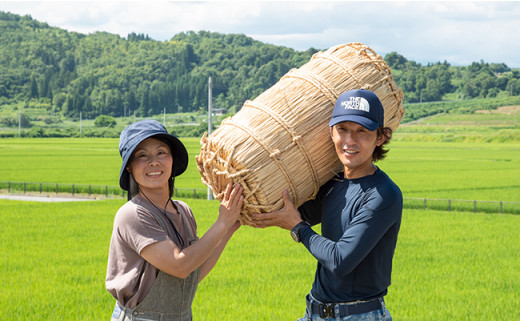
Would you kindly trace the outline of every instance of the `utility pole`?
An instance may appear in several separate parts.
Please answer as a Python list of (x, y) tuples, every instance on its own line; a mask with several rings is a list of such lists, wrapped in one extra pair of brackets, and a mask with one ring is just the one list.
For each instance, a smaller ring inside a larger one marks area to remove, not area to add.
[(19, 137), (21, 137), (21, 112), (19, 112), (19, 128), (18, 126), (19, 130)]
[[(212, 132), (212, 79), (213, 78), (209, 77), (208, 82), (208, 134), (209, 136)], [(212, 191), (210, 187), (208, 187), (207, 196), (207, 200), (213, 200), (213, 195)]]
[(208, 84), (208, 135), (212, 133), (212, 79), (213, 78), (209, 77)]
[(80, 137), (82, 133), (82, 113), (80, 110)]

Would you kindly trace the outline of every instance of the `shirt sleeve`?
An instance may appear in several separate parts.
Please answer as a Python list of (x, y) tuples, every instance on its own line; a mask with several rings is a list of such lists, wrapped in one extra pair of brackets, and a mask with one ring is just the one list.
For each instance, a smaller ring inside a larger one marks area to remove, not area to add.
[(396, 221), (395, 203), (385, 203), (380, 196), (363, 205), (357, 212), (349, 225), (340, 239), (336, 242), (326, 238), (318, 234), (308, 227), (303, 228), (300, 232), (302, 242), (314, 257), (326, 268), (332, 272), (335, 276), (340, 277), (348, 274), (353, 271), (375, 246), (381, 238)]
[(117, 232), (121, 241), (128, 245), (128, 247), (135, 251), (138, 255), (147, 246), (151, 244), (169, 239), (167, 234), (155, 218), (147, 210), (137, 205), (134, 210), (128, 210), (118, 215), (117, 226)]
[(322, 206), (323, 200), (325, 196), (329, 191), (332, 187), (333, 183), (333, 179), (321, 187), (318, 193), (314, 199), (307, 201), (301, 205), (298, 209), (303, 220), (310, 224), (312, 226), (321, 223), (322, 211)]
[(303, 220), (310, 224), (312, 226), (321, 223), (321, 202), (317, 199), (313, 199), (315, 200), (310, 200), (301, 205), (298, 209)]

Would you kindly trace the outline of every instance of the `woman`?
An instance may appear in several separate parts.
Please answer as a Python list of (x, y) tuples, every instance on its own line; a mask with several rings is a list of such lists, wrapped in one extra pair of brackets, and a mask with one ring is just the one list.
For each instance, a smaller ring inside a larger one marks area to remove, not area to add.
[(123, 161), (120, 173), (120, 187), (128, 192), (128, 202), (119, 209), (115, 217), (109, 253), (106, 280), (106, 288), (116, 299), (116, 305), (111, 320), (192, 320), (191, 306), (198, 283), (213, 268), (230, 238), (239, 227), (238, 217), (243, 201), (241, 185), (229, 185), (219, 208), (218, 218), (211, 228), (199, 239), (196, 233), (196, 223), (190, 208), (184, 202), (172, 200), (174, 178), (186, 171), (188, 160), (187, 152), (181, 141), (168, 133), (163, 125), (154, 120), (144, 120), (132, 124), (123, 130), (120, 137), (119, 150)]

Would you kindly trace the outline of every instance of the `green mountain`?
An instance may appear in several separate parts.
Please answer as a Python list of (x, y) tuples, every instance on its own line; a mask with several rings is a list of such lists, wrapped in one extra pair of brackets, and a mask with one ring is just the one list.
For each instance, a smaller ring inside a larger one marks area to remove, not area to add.
[(245, 100), (253, 98), (275, 83), (286, 72), (307, 62), (317, 50), (313, 49), (303, 52), (262, 43), (244, 35), (211, 33), (203, 31), (178, 34), (169, 41), (159, 42), (141, 34), (130, 34), (126, 40), (117, 35), (101, 32), (86, 35), (57, 28), (34, 20), (29, 16), (21, 16), (0, 12), (0, 104), (24, 100), (37, 99), (50, 102), (49, 108), (56, 113), (68, 117), (78, 117), (80, 110), (85, 118), (93, 118), (99, 115), (123, 116), (135, 113), (140, 116), (162, 113), (165, 108), (167, 113), (196, 111), (207, 106), (207, 89), (208, 77), (212, 77), (214, 88), (213, 92), (215, 107), (228, 109), (232, 111), (240, 108)]
[[(35, 107), (59, 117), (78, 119), (81, 111), (83, 119), (92, 119), (101, 115), (116, 117), (136, 115), (141, 117), (166, 113), (201, 111), (207, 109), (208, 77), (213, 77), (214, 108), (224, 108), (233, 113), (241, 107), (245, 100), (254, 98), (278, 81), (285, 73), (306, 63), (317, 50), (298, 51), (285, 47), (263, 43), (241, 34), (225, 34), (203, 31), (190, 31), (175, 35), (168, 41), (156, 41), (143, 34), (129, 34), (127, 39), (104, 31), (86, 35), (49, 26), (30, 17), (0, 12), (0, 108), (18, 110), (28, 107)], [(447, 62), (438, 62), (424, 66), (393, 52), (384, 56), (393, 71), (397, 83), (405, 92), (405, 103), (447, 100), (515, 96), (520, 93), (520, 72), (512, 70), (502, 63), (475, 62), (469, 66), (452, 66)]]

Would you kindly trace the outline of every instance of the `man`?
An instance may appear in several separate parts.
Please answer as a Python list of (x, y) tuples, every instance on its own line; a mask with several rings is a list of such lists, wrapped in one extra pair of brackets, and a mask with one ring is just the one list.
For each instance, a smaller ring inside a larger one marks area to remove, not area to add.
[[(344, 93), (337, 99), (329, 125), (331, 137), (337, 154), (344, 167), (344, 171), (321, 187), (315, 199), (308, 201), (296, 209), (285, 190), (282, 195), (285, 205), (281, 210), (269, 213), (253, 215), (255, 227), (277, 226), (290, 231), (296, 242), (301, 242), (318, 261), (315, 277), (311, 291), (306, 297), (307, 307), (304, 320), (392, 320), (383, 299), (391, 282), (392, 262), (402, 215), (402, 194), (397, 185), (373, 163), (384, 158), (388, 151), (382, 147), (390, 141), (392, 130), (384, 127), (384, 112), (381, 102), (374, 93), (366, 90), (352, 90)], [(321, 222), (322, 235), (317, 234), (310, 226)]]

